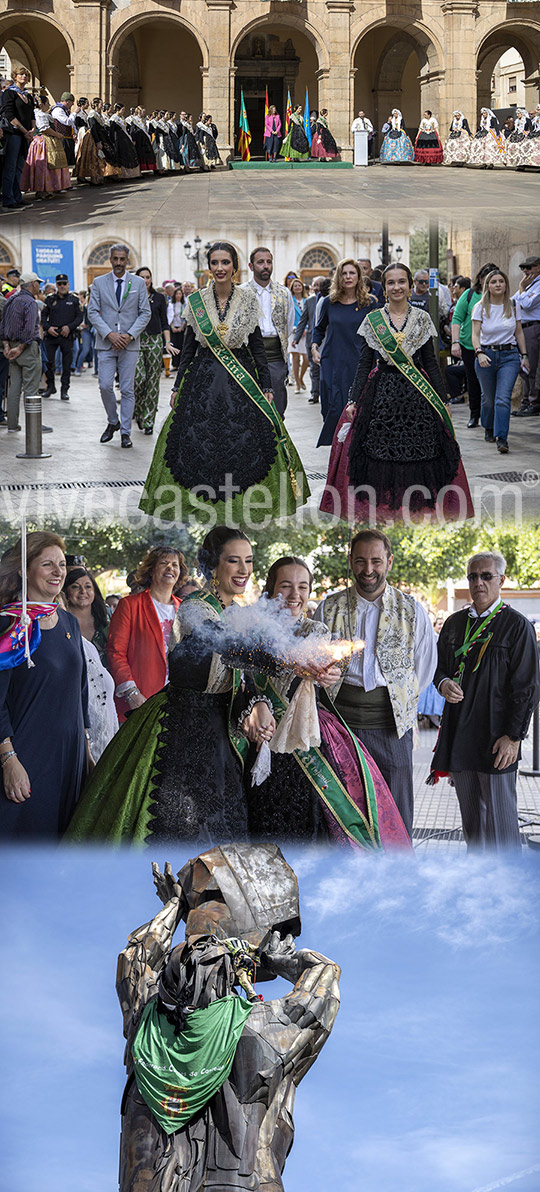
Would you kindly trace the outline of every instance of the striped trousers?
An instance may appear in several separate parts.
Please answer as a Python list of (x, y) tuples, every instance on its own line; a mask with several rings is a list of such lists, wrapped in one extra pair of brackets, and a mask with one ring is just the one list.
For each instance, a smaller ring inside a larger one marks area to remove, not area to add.
[(519, 848), (521, 844), (517, 810), (516, 772), (497, 773), (485, 773), (470, 771), (452, 772), (460, 809), (465, 839), (469, 848), (494, 849)]

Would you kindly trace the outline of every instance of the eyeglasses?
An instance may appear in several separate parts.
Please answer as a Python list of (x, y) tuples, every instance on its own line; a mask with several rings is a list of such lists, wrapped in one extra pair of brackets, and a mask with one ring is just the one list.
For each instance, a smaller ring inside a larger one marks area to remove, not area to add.
[(416, 284), (419, 285), (426, 286), (429, 284), (427, 279), (416, 279)]
[(473, 571), (467, 575), (467, 579), (469, 583), (474, 583), (479, 579), (485, 582), (489, 582), (494, 579), (499, 577), (499, 573), (494, 574), (490, 572), (477, 572)]

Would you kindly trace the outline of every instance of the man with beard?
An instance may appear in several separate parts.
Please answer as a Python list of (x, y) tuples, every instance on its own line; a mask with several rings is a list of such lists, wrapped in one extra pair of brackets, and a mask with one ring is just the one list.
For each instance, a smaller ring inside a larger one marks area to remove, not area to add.
[(295, 312), (292, 296), (288, 288), (272, 280), (273, 260), (271, 251), (264, 247), (257, 247), (250, 254), (249, 267), (254, 277), (247, 284), (256, 294), (259, 302), (261, 313), (259, 324), (263, 338), (272, 384), (274, 404), (280, 415), (284, 416), (287, 403), (286, 383), (288, 371), (289, 338), (294, 330)]
[(384, 532), (366, 528), (353, 537), (350, 550), (350, 566), (354, 579), (354, 585), (324, 598), (315, 614), (338, 638), (359, 639), (364, 642), (364, 648), (354, 652), (339, 687), (331, 692), (337, 710), (374, 759), (387, 783), (410, 837), (413, 824), (413, 773), (412, 762), (413, 728), (416, 721), (419, 693), (428, 686), (434, 674), (437, 658), (436, 639), (426, 610), (414, 597), (388, 584), (386, 579), (393, 565), (392, 545)]
[[(210, 849), (185, 865), (175, 878), (169, 863), (163, 874), (153, 865), (157, 893), (164, 905), (152, 921), (131, 934), (118, 962), (117, 989), (123, 1013), (128, 1080), (123, 1099), (119, 1192), (283, 1192), (281, 1174), (294, 1137), (293, 1110), (296, 1089), (329, 1037), (339, 1006), (339, 967), (311, 949), (296, 950), (294, 938), (300, 931), (297, 881), (276, 845), (229, 845)], [(293, 986), (284, 996), (263, 1001), (253, 982), (273, 980), (277, 975)], [(183, 918), (186, 923), (186, 942), (171, 949), (174, 933)], [(248, 998), (237, 996), (233, 986), (242, 986)]]

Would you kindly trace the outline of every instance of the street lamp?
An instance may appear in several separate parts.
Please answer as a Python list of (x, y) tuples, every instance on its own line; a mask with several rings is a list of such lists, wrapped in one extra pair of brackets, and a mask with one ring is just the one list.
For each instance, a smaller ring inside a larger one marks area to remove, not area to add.
[(202, 239), (197, 233), (194, 238), (193, 249), (190, 242), (186, 241), (184, 245), (184, 250), (187, 260), (196, 262), (196, 266), (194, 270), (194, 275), (197, 281), (197, 287), (201, 288), (202, 279), (204, 275), (205, 270), (201, 268), (201, 255), (207, 253), (211, 244), (207, 242), (202, 249)]

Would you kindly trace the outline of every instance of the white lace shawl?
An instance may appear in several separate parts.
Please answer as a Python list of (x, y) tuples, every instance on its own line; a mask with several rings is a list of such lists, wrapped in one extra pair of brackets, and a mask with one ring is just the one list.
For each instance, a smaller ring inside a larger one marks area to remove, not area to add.
[[(259, 326), (260, 310), (258, 300), (255, 293), (251, 289), (235, 286), (231, 303), (225, 321), (229, 330), (220, 337), (223, 343), (232, 349), (247, 345), (248, 336)], [(201, 292), (209, 316), (215, 328), (221, 322), (214, 297), (213, 286), (208, 284)], [(192, 327), (199, 343), (206, 344), (205, 338), (199, 330), (189, 302), (188, 301), (185, 315), (187, 324)]]
[[(404, 338), (400, 346), (406, 355), (410, 357), (430, 339), (437, 334), (431, 317), (428, 312), (419, 307), (411, 307), (404, 331)], [(385, 361), (392, 363), (391, 357), (386, 353), (369, 322), (366, 316), (356, 333), (364, 338), (369, 347), (376, 350)], [(385, 320), (390, 328), (389, 318), (386, 309), (383, 308), (382, 313)]]

